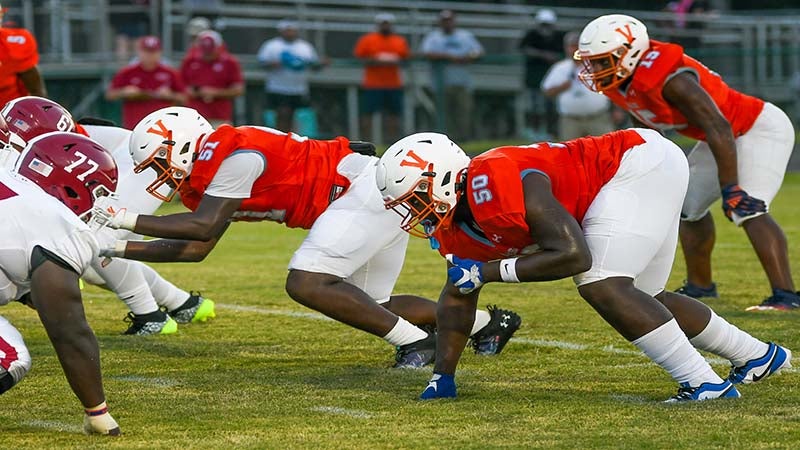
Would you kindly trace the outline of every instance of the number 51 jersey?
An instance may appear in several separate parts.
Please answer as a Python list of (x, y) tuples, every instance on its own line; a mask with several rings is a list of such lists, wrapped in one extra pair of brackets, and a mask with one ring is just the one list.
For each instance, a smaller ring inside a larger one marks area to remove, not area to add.
[(468, 166), (466, 195), (474, 222), (459, 221), (457, 216), (447, 229), (438, 227), (433, 237), (440, 243), (439, 250), (442, 255), (452, 253), (463, 258), (487, 261), (533, 252), (536, 243), (527, 223), (522, 181), (527, 174), (536, 173), (544, 175), (550, 180), (553, 195), (559, 202), (580, 224), (587, 210), (602, 187), (616, 174), (625, 153), (630, 149), (646, 142), (634, 128), (610, 133), (597, 137), (587, 137), (561, 143), (541, 143), (525, 146), (511, 146), (495, 148), (474, 158)]
[[(0, 170), (0, 241), (0, 268), (16, 288), (16, 292), (8, 297), (18, 298), (29, 291), (30, 285), (31, 253), (36, 246), (40, 246), (58, 256), (78, 273), (82, 273), (97, 253), (98, 245), (90, 229), (71, 211), (55, 198), (46, 193), (33, 183), (23, 178), (4, 170)], [(0, 304), (4, 304), (14, 298), (0, 298)]]

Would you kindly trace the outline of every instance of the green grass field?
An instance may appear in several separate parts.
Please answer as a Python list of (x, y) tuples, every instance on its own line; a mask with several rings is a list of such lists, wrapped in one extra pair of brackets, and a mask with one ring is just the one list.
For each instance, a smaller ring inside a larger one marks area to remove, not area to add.
[[(458, 374), (459, 400), (424, 402), (415, 400), (431, 374), (429, 370), (392, 370), (393, 349), (382, 340), (329, 320), (291, 301), (283, 291), (286, 264), (306, 233), (267, 223), (234, 224), (210, 257), (204, 263), (159, 265), (160, 272), (181, 287), (201, 291), (218, 302), (218, 318), (209, 324), (182, 326), (177, 335), (145, 338), (123, 336), (125, 307), (108, 292), (89, 286), (84, 292), (87, 315), (100, 341), (107, 400), (125, 435), (118, 439), (81, 435), (82, 409), (69, 388), (35, 313), (15, 303), (1, 312), (21, 330), (34, 357), (34, 367), (25, 380), (0, 398), (0, 449), (99, 448), (177, 449), (270, 448), (633, 448), (800, 448), (800, 375), (794, 370), (741, 389), (742, 399), (679, 405), (661, 404), (678, 388), (669, 377), (605, 324), (578, 296), (571, 281), (516, 285), (489, 285), (480, 302), (517, 310), (523, 316), (523, 327), (498, 357), (464, 356)], [(776, 341), (800, 352), (800, 313), (745, 313), (743, 309), (769, 295), (766, 280), (744, 234), (717, 215), (716, 277), (722, 297), (711, 305), (731, 322), (761, 338)], [(397, 290), (436, 298), (445, 277), (443, 261), (420, 240), (413, 240)], [(795, 279), (800, 282), (800, 175), (789, 175), (772, 209), (791, 242)], [(677, 287), (685, 275), (678, 255), (670, 286)], [(711, 357), (712, 365), (721, 374), (727, 374), (727, 362)]]

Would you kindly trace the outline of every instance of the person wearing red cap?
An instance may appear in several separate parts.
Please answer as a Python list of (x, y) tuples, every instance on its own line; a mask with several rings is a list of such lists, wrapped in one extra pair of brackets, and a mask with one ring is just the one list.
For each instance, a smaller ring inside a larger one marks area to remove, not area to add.
[(160, 38), (153, 36), (145, 36), (140, 39), (137, 44), (138, 59), (119, 71), (113, 78), (109, 87), (106, 92), (106, 100), (122, 100), (122, 122), (124, 128), (131, 129), (143, 118), (153, 111), (176, 104), (181, 104), (185, 103), (184, 85), (178, 72), (173, 68), (161, 61), (162, 50)]
[(188, 106), (200, 112), (215, 128), (224, 123), (233, 123), (233, 98), (242, 95), (244, 91), (244, 84), (241, 68), (238, 59), (225, 50), (223, 41), (219, 33), (211, 30), (207, 30), (198, 34), (194, 45), (187, 54), (181, 65), (180, 74), (187, 87), (188, 97)]
[[(28, 95), (33, 95), (47, 97), (45, 86), (37, 66), (39, 57), (36, 40), (29, 31), (21, 28), (10, 28), (0, 27), (0, 106), (11, 100)], [(0, 6), (0, 23), (6, 10)]]

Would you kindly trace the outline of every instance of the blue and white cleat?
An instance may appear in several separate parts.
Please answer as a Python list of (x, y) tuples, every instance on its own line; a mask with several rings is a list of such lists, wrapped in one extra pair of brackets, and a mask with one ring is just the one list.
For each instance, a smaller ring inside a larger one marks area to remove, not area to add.
[(700, 401), (723, 398), (737, 398), (741, 395), (730, 381), (726, 380), (721, 383), (703, 383), (696, 387), (692, 387), (687, 383), (681, 383), (677, 394), (663, 403), (673, 403), (689, 401)]
[(791, 351), (771, 342), (765, 355), (759, 358), (751, 360), (741, 367), (732, 367), (730, 373), (727, 378), (732, 384), (746, 384), (759, 381), (785, 368), (791, 367)]

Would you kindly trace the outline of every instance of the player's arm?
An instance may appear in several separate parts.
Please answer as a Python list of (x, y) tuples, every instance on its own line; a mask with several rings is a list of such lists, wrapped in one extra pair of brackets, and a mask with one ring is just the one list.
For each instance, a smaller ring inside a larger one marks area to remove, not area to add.
[(169, 239), (159, 239), (147, 241), (118, 241), (118, 245), (123, 246), (119, 249), (114, 249), (110, 256), (118, 256), (139, 261), (152, 262), (201, 262), (211, 252), (221, 237), (221, 236), (205, 241), (200, 241)]
[(35, 265), (31, 275), (31, 299), (58, 357), (69, 384), (87, 412), (84, 426), (87, 432), (116, 435), (120, 433), (118, 425), (107, 411), (100, 367), (100, 355), (97, 340), (85, 318), (79, 286), (77, 273), (43, 256), (41, 248), (37, 248), (34, 252), (38, 252), (43, 261)]
[(42, 78), (37, 66), (35, 66), (25, 71), (17, 74), (19, 78), (31, 96), (47, 97), (47, 92)]
[(130, 229), (139, 234), (156, 237), (186, 240), (207, 241), (217, 238), (223, 233), (227, 226), (229, 220), (241, 205), (243, 198), (226, 198), (204, 195), (197, 208), (194, 212), (181, 213), (162, 216), (144, 215), (135, 216), (135, 224)]
[(722, 114), (706, 91), (700, 86), (694, 75), (685, 72), (677, 75), (665, 84), (662, 91), (663, 98), (681, 112), (687, 119), (690, 124), (700, 128), (705, 132), (707, 142), (714, 156), (718, 169), (719, 186), (723, 187), (738, 183), (737, 158), (735, 139), (730, 123)]
[(483, 282), (506, 281), (501, 275), (501, 265), (508, 264), (516, 267), (504, 267), (506, 271), (515, 269), (516, 276), (519, 282), (558, 280), (584, 272), (591, 268), (592, 260), (591, 254), (579, 224), (564, 208), (553, 195), (549, 178), (539, 173), (530, 173), (522, 180), (526, 211), (526, 220), (532, 235), (541, 251), (514, 259), (509, 259), (485, 263), (482, 268)]

